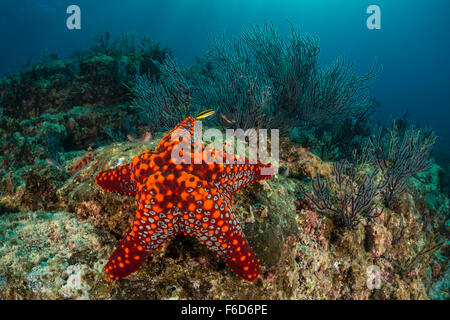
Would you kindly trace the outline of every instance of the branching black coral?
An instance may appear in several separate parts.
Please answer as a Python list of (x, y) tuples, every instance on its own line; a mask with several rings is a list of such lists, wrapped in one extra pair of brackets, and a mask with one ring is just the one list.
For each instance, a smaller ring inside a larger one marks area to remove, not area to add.
[(395, 121), (391, 127), (384, 131), (381, 129), (371, 138), (372, 146), (371, 151), (373, 159), (383, 173), (384, 185), (382, 192), (384, 200), (386, 206), (391, 206), (395, 197), (405, 191), (409, 177), (430, 167), (429, 156), (436, 139), (433, 131), (422, 131), (410, 125), (402, 130), (398, 126)]
[(165, 63), (160, 65), (161, 76), (158, 82), (155, 78), (150, 79), (144, 74), (137, 73), (135, 87), (133, 88), (135, 95), (135, 104), (142, 106), (145, 110), (143, 117), (144, 121), (153, 129), (160, 128), (169, 128), (174, 126), (181, 121), (187, 116), (191, 114), (191, 89), (188, 81), (178, 65), (170, 56), (167, 56)]
[[(207, 55), (208, 61), (212, 67), (209, 74), (205, 74), (196, 87), (200, 103), (214, 106), (218, 113), (228, 113), (233, 118), (239, 117), (241, 112), (249, 114), (251, 119), (259, 119), (255, 124), (289, 131), (293, 126), (316, 125), (334, 119), (342, 119), (350, 117), (363, 117), (371, 112), (377, 103), (370, 96), (368, 90), (379, 71), (375, 63), (369, 73), (359, 76), (353, 70), (354, 63), (347, 62), (339, 56), (330, 67), (322, 67), (318, 62), (319, 47), (317, 38), (302, 33), (292, 25), (290, 34), (286, 37), (280, 35), (270, 22), (260, 26), (250, 25), (244, 28), (241, 36), (229, 41), (216, 37), (212, 38)], [(230, 104), (238, 107), (230, 108)]]
[(344, 161), (334, 163), (333, 170), (333, 180), (322, 180), (318, 173), (312, 183), (312, 192), (310, 195), (302, 186), (300, 189), (301, 193), (305, 196), (315, 205), (319, 212), (328, 216), (335, 222), (337, 226), (348, 228), (354, 228), (364, 219), (370, 220), (377, 217), (382, 213), (377, 211), (376, 206), (373, 201), (377, 194), (378, 190), (378, 186), (374, 180), (379, 170), (376, 170), (370, 174), (364, 174), (359, 172), (359, 167), (355, 164)]
[(240, 128), (244, 130), (261, 127), (266, 117), (264, 111), (271, 102), (271, 93), (268, 84), (263, 79), (244, 67), (239, 68), (231, 72), (219, 66), (213, 70), (213, 78), (200, 75), (196, 76), (194, 93), (193, 98), (196, 104), (202, 106), (213, 106), (218, 114), (217, 121), (224, 127)]
[(206, 60), (210, 67), (207, 73), (199, 74), (192, 74), (194, 86), (193, 99), (196, 104), (202, 106), (212, 106), (218, 114), (217, 121), (224, 127), (240, 128), (244, 130), (261, 127), (265, 124), (266, 116), (265, 110), (269, 107), (272, 100), (272, 89), (270, 85), (270, 81), (264, 73), (260, 64), (252, 58), (242, 39), (236, 39), (232, 42), (228, 43), (218, 38), (212, 38)]

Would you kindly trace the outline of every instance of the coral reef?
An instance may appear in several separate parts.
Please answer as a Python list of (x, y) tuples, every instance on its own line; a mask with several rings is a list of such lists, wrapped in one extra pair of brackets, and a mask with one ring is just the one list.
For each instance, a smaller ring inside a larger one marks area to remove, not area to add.
[(9, 214), (0, 216), (0, 295), (0, 299), (68, 299), (86, 299), (90, 297), (89, 292), (96, 286), (95, 282), (101, 279), (102, 264), (107, 260), (108, 239), (112, 240), (110, 235), (100, 232), (87, 222), (77, 218), (72, 214), (65, 212), (59, 212), (49, 213), (37, 211), (31, 212)]
[[(108, 33), (97, 37), (91, 49), (75, 52), (71, 60), (64, 61), (48, 53), (42, 60), (0, 80), (0, 299), (448, 299), (450, 242), (450, 229), (447, 161), (430, 153), (435, 136), (399, 124), (397, 133), (373, 138), (372, 161), (352, 158), (355, 154), (369, 156), (365, 142), (371, 135), (369, 117), (378, 103), (369, 95), (368, 89), (377, 73), (376, 66), (366, 75), (356, 76), (351, 65), (339, 57), (331, 67), (323, 67), (317, 63), (318, 49), (317, 39), (292, 28), (288, 38), (281, 37), (272, 25), (250, 26), (244, 29), (242, 36), (232, 43), (213, 38), (208, 54), (194, 67), (186, 68), (176, 63), (169, 50), (127, 34), (113, 41)], [(197, 239), (178, 235), (164, 245), (132, 275), (115, 281), (106, 279), (103, 267), (136, 215), (136, 200), (127, 195), (105, 192), (94, 182), (99, 171), (122, 166), (146, 150), (155, 150), (170, 127), (199, 109), (215, 108), (216, 116), (207, 120), (210, 127), (242, 128), (279, 126), (290, 134), (280, 139), (280, 171), (270, 179), (247, 185), (235, 193), (231, 208), (248, 241), (260, 260), (261, 278), (251, 282), (243, 281)], [(374, 187), (387, 181), (398, 183), (386, 194), (372, 193)], [(337, 214), (323, 215), (318, 201), (321, 196)], [(406, 165), (409, 170), (397, 182), (388, 176)], [(338, 223), (341, 213), (351, 218)], [(361, 206), (348, 207), (362, 199)]]
[[(289, 175), (276, 175), (270, 180), (249, 185), (235, 195), (233, 209), (250, 243), (261, 258), (261, 279), (247, 284), (234, 275), (196, 240), (178, 236), (155, 254), (138, 272), (127, 278), (113, 282), (105, 279), (102, 268), (118, 239), (126, 230), (136, 210), (134, 203), (125, 195), (105, 193), (95, 186), (94, 176), (100, 170), (126, 163), (142, 151), (155, 148), (162, 136), (158, 135), (154, 140), (138, 144), (130, 142), (116, 143), (93, 150), (95, 158), (68, 179), (57, 191), (58, 200), (57, 207), (66, 208), (66, 212), (47, 213), (38, 211), (0, 215), (3, 240), (0, 247), (1, 283), (7, 283), (6, 297), (124, 299), (218, 298), (253, 299), (426, 299), (430, 297), (428, 293), (441, 296), (435, 291), (443, 286), (448, 267), (448, 246), (441, 246), (436, 257), (430, 254), (411, 265), (412, 259), (424, 252), (424, 246), (439, 244), (443, 241), (434, 237), (436, 229), (448, 228), (448, 211), (450, 202), (439, 190), (439, 169), (435, 165), (422, 173), (428, 178), (410, 181), (422, 194), (405, 192), (395, 210), (385, 209), (381, 215), (370, 223), (363, 221), (353, 229), (336, 229), (332, 220), (316, 212), (313, 206), (299, 198), (298, 189), (303, 183), (298, 177), (313, 177), (317, 171), (329, 178), (334, 174), (330, 165), (302, 147), (283, 138), (282, 167), (292, 166)], [(381, 288), (372, 290), (367, 287), (367, 269), (372, 266), (378, 266), (381, 279)], [(442, 219), (428, 225), (424, 219), (424, 209), (434, 215), (441, 211)], [(32, 260), (18, 252), (27, 252), (32, 248)], [(47, 241), (46, 250), (39, 245), (39, 241)], [(38, 260), (47, 256), (46, 265)], [(76, 250), (67, 243), (76, 242)], [(21, 223), (22, 219), (28, 219), (26, 224)], [(25, 228), (34, 228), (34, 233)], [(437, 284), (432, 286), (433, 278)]]

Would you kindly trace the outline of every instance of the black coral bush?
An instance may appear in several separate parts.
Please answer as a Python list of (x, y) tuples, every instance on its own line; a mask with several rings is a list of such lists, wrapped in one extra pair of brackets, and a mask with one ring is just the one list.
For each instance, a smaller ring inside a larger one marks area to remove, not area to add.
[(396, 196), (405, 191), (408, 180), (411, 176), (429, 168), (431, 164), (429, 160), (430, 154), (436, 138), (432, 131), (419, 129), (411, 125), (401, 127), (395, 120), (390, 128), (380, 129), (372, 136), (371, 141), (372, 146), (371, 151), (371, 157), (383, 174), (384, 187), (381, 191), (385, 205), (388, 207), (392, 206)]
[(315, 206), (319, 212), (331, 218), (338, 227), (350, 228), (354, 228), (364, 219), (370, 220), (379, 216), (383, 212), (377, 209), (374, 200), (377, 195), (379, 187), (375, 180), (378, 170), (377, 169), (371, 173), (365, 173), (361, 171), (359, 165), (344, 160), (334, 164), (333, 169), (333, 174), (331, 179), (321, 179), (318, 173), (312, 183), (312, 193), (307, 192), (302, 186), (300, 189), (301, 193), (309, 199)]

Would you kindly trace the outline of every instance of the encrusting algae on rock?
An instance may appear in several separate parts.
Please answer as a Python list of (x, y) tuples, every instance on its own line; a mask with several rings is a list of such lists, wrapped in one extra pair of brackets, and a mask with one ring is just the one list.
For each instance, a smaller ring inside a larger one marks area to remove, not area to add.
[[(439, 209), (422, 202), (420, 197), (405, 192), (394, 212), (388, 209), (370, 224), (363, 222), (354, 230), (337, 230), (331, 220), (317, 213), (310, 203), (299, 197), (298, 188), (303, 182), (296, 177), (309, 177), (313, 170), (330, 176), (329, 164), (303, 148), (286, 140), (282, 140), (280, 167), (292, 166), (287, 175), (275, 174), (271, 179), (250, 184), (236, 193), (231, 207), (250, 243), (261, 260), (261, 278), (256, 281), (246, 282), (230, 273), (224, 264), (196, 239), (179, 235), (153, 254), (154, 255), (139, 271), (124, 279), (109, 281), (104, 277), (103, 267), (118, 240), (132, 222), (137, 208), (129, 196), (101, 191), (95, 184), (95, 176), (101, 170), (130, 163), (135, 155), (147, 150), (155, 150), (161, 137), (157, 135), (154, 140), (139, 144), (127, 142), (113, 144), (94, 150), (93, 160), (72, 176), (57, 191), (59, 208), (67, 208), (69, 212), (47, 213), (41, 211), (0, 216), (1, 236), (9, 241), (0, 241), (0, 284), (7, 287), (4, 298), (14, 297), (100, 299), (120, 298), (125, 299), (372, 299), (427, 299), (432, 278), (445, 276), (445, 271), (432, 275), (428, 270), (438, 263), (445, 270), (445, 259), (431, 260), (431, 265), (419, 260), (406, 274), (403, 269), (432, 238), (433, 226), (424, 222), (421, 210), (448, 210), (449, 202), (441, 193), (435, 193), (440, 199)], [(370, 291), (367, 287), (367, 268), (374, 265), (380, 267), (381, 287)], [(29, 259), (23, 248), (35, 248), (35, 258)], [(62, 228), (52, 232), (54, 223)], [(418, 189), (422, 182), (416, 181)]]

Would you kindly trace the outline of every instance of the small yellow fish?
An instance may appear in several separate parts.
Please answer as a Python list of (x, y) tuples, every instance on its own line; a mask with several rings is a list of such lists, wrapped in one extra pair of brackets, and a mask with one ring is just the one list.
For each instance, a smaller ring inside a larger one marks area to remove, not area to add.
[(198, 120), (209, 117), (215, 114), (215, 111), (213, 109), (209, 109), (204, 111), (203, 111), (198, 114), (196, 118)]
[(448, 288), (447, 290), (441, 289), (440, 290), (442, 293), (449, 294)]

